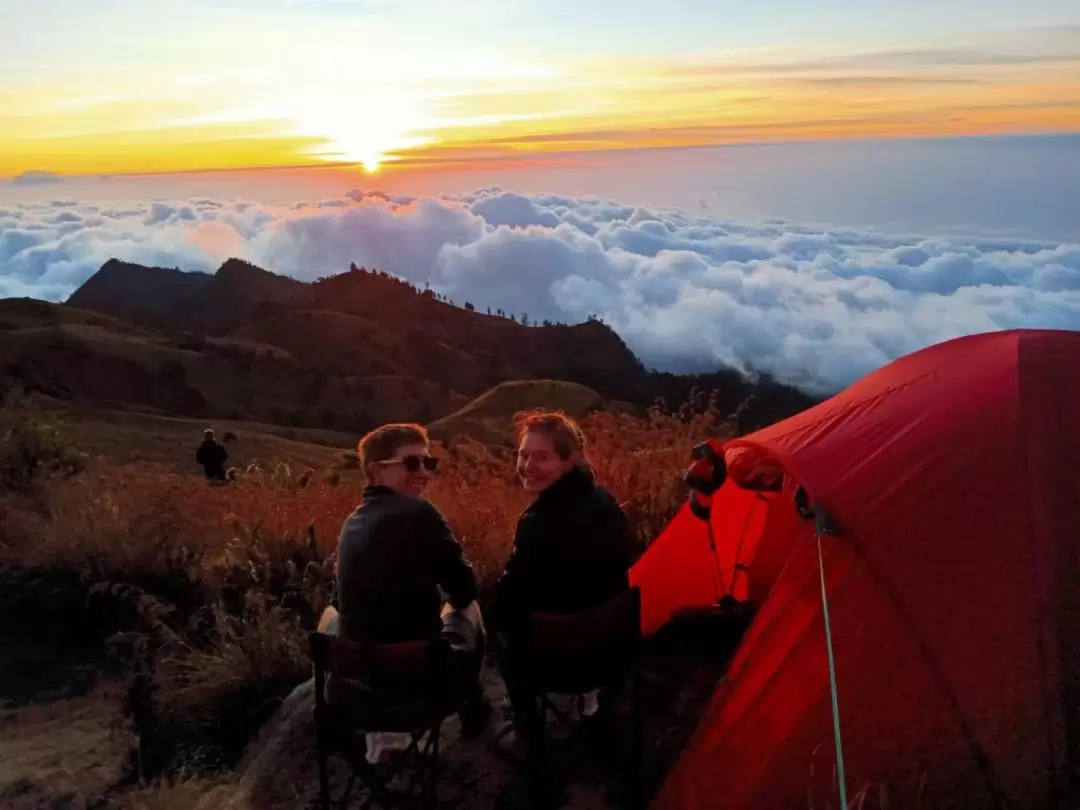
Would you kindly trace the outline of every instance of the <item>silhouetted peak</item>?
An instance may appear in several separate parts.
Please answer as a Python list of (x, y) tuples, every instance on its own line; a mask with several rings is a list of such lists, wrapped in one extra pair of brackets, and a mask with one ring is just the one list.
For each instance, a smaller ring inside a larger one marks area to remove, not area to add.
[(270, 279), (284, 282), (298, 284), (302, 283), (288, 277), (274, 273), (245, 260), (233, 257), (226, 260), (218, 269), (215, 274), (220, 279), (243, 281), (260, 281)]
[(210, 282), (212, 277), (208, 274), (199, 272), (186, 272), (176, 268), (154, 267), (127, 262), (113, 258), (107, 261), (67, 299), (67, 304), (116, 316), (135, 318), (159, 314), (177, 300), (196, 293)]
[(165, 267), (144, 265), (125, 261), (110, 257), (87, 282), (99, 277), (105, 279), (119, 277), (139, 277), (144, 279), (150, 277), (162, 278), (168, 276), (179, 276), (209, 279), (209, 274), (197, 271), (186, 271), (178, 267)]

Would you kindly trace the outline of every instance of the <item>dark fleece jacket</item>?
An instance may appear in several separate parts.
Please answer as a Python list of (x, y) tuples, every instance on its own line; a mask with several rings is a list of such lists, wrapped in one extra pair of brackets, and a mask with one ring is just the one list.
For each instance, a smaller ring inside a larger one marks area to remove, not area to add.
[(513, 548), (504, 573), (496, 584), (492, 621), (495, 626), (511, 632), (527, 611), (572, 613), (600, 605), (629, 588), (629, 569), (632, 561), (633, 543), (626, 517), (611, 494), (597, 484), (591, 472), (583, 468), (575, 467), (538, 496), (519, 518)]
[(384, 643), (428, 638), (441, 631), (441, 587), (454, 608), (462, 609), (475, 600), (477, 595), (476, 577), (451, 529), (438, 509), (428, 501), (397, 492), (386, 487), (370, 486), (364, 489), (362, 505), (344, 522), (339, 540), (338, 561), (338, 598), (343, 636), (359, 642)]

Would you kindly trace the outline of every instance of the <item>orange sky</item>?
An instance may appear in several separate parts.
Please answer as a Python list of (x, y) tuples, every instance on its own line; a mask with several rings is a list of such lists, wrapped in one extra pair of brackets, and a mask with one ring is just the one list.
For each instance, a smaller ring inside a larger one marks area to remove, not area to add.
[[(0, 84), (0, 177), (37, 169), (64, 174), (132, 173), (349, 162), (383, 170), (575, 151), (823, 138), (896, 137), (1080, 130), (1080, 26), (989, 36), (983, 41), (876, 42), (876, 47), (831, 42), (770, 45), (682, 53), (672, 47), (638, 57), (627, 49), (584, 53), (571, 47), (508, 47), (495, 38), (478, 45), (403, 27), (350, 29), (343, 11), (332, 27), (310, 14), (290, 21), (274, 16), (259, 29), (259, 45), (238, 45), (206, 25), (189, 50), (165, 47), (156, 55), (150, 16), (121, 18), (150, 41), (122, 39), (112, 54), (106, 41), (97, 54), (57, 51), (49, 65)], [(407, 49), (391, 36), (413, 36)], [(112, 0), (104, 8), (129, 6)]]

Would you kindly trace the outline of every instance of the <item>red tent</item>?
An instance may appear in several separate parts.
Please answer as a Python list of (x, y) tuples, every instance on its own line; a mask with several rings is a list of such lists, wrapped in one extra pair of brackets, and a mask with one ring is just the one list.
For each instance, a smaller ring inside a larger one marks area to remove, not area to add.
[[(634, 568), (633, 579), (643, 590), (644, 630), (652, 633), (681, 608), (712, 603), (728, 592), (757, 606), (757, 613), (691, 740), (653, 802), (656, 810), (838, 808), (837, 720), (848, 801), (868, 790), (866, 807), (1043, 808), (1061, 800), (1080, 755), (1080, 332), (1019, 330), (963, 337), (896, 360), (815, 408), (724, 446), (730, 476), (714, 504), (710, 530), (684, 508)], [(792, 499), (799, 487), (834, 519), (840, 531), (820, 537), (821, 563), (814, 521), (799, 516)], [(820, 570), (824, 568), (838, 710), (834, 718)]]

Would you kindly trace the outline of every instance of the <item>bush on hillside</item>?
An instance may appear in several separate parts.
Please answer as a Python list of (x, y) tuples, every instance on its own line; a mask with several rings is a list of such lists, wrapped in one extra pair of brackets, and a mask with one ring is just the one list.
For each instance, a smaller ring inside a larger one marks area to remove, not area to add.
[(59, 422), (34, 408), (17, 394), (11, 394), (0, 411), (0, 493), (35, 494), (48, 482), (56, 478), (67, 478), (83, 470), (87, 458), (75, 449), (65, 435)]

